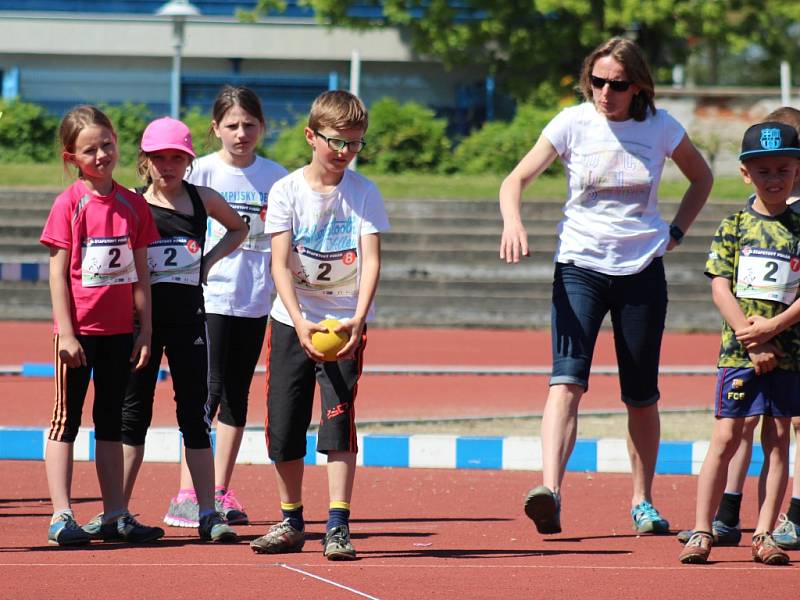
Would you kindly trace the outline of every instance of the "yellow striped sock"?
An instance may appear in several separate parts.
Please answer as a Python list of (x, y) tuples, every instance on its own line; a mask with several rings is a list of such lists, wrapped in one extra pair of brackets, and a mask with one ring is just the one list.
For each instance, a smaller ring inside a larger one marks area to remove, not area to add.
[(303, 502), (291, 503), (287, 503), (281, 502), (281, 511), (292, 511), (297, 510), (303, 507)]
[(337, 509), (350, 510), (350, 504), (349, 502), (339, 501), (331, 501), (329, 505), (330, 510), (331, 509)]

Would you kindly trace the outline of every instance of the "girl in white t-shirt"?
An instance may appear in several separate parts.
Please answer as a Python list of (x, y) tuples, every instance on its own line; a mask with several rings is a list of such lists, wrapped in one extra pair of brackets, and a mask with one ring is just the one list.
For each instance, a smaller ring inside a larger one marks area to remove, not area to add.
[[(216, 98), (212, 111), (211, 131), (222, 143), (220, 151), (198, 158), (186, 178), (190, 183), (207, 186), (217, 191), (248, 223), (249, 233), (242, 245), (211, 268), (204, 291), (209, 343), (209, 389), (208, 408), (211, 419), (219, 411), (216, 433), (215, 466), (215, 497), (217, 510), (223, 513), (229, 524), (248, 524), (248, 517), (229, 486), (246, 423), (249, 388), (262, 348), (273, 288), (270, 272), (270, 240), (264, 229), (268, 193), (273, 183), (288, 173), (283, 167), (256, 154), (256, 149), (265, 131), (266, 126), (260, 101), (253, 91), (245, 87), (225, 86)], [(180, 490), (172, 500), (164, 521), (169, 525), (185, 527), (197, 526), (197, 502), (188, 468), (182, 462)], [(209, 218), (206, 242), (206, 252), (218, 243), (224, 230), (218, 222)]]
[[(564, 110), (546, 126), (537, 142), (502, 183), (499, 196), (504, 223), (499, 258), (514, 264), (529, 253), (527, 235), (520, 216), (521, 191), (559, 157), (567, 173), (568, 195), (558, 233), (552, 309), (552, 349), (554, 360), (550, 388), (542, 422), (543, 484), (529, 492), (524, 507), (540, 533), (560, 533), (560, 486), (576, 437), (578, 404), (587, 387), (596, 337), (606, 313), (611, 312), (623, 400), (628, 411), (629, 449), (633, 475), (632, 516), (634, 529), (641, 533), (667, 533), (669, 524), (652, 505), (651, 489), (660, 439), (657, 378), (660, 347), (666, 312), (667, 298), (662, 256), (677, 245), (705, 203), (712, 185), (711, 170), (677, 121), (654, 105), (654, 85), (645, 58), (633, 41), (615, 37), (597, 47), (584, 61), (579, 85), (586, 102)], [(690, 184), (670, 226), (662, 220), (657, 208), (658, 185), (666, 157), (673, 159)]]

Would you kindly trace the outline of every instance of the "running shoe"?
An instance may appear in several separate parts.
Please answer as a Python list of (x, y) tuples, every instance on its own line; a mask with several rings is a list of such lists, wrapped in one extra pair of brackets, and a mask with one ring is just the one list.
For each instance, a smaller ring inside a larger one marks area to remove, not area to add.
[(322, 541), (324, 549), (324, 556), (329, 560), (335, 561), (340, 560), (352, 560), (356, 559), (356, 553), (351, 543), (349, 528), (347, 525), (339, 525), (327, 531)]
[(103, 513), (99, 513), (81, 528), (94, 540), (113, 541), (123, 540), (119, 532), (115, 521), (103, 524)]
[(169, 526), (178, 527), (194, 528), (199, 526), (199, 506), (195, 495), (188, 495), (186, 496), (178, 496), (171, 499), (168, 511), (162, 520)]
[(61, 513), (51, 521), (48, 533), (48, 543), (61, 546), (74, 545), (82, 545), (89, 544), (91, 539), (89, 535), (78, 525), (73, 516), (67, 513)]
[(234, 530), (225, 522), (223, 516), (218, 512), (213, 512), (206, 515), (200, 519), (198, 529), (200, 538), (205, 541), (210, 541), (222, 543), (232, 543), (238, 541), (238, 536)]
[(272, 525), (265, 535), (253, 540), (250, 545), (251, 549), (256, 553), (277, 554), (299, 552), (302, 550), (305, 542), (305, 533), (296, 529), (290, 524), (288, 518), (283, 521)]
[(215, 509), (222, 514), (226, 521), (231, 525), (245, 525), (249, 524), (248, 516), (245, 512), (242, 505), (235, 496), (233, 489), (229, 489), (225, 491), (218, 489), (215, 493)]
[(633, 522), (633, 529), (638, 533), (642, 533), (665, 534), (669, 532), (669, 524), (667, 520), (663, 518), (651, 503), (647, 501), (643, 501), (631, 509), (631, 515)]
[(164, 536), (164, 530), (159, 527), (149, 526), (139, 523), (132, 514), (126, 511), (116, 521), (116, 527), (121, 540), (126, 542), (135, 544), (152, 542)]
[[(737, 546), (741, 539), (742, 534), (741, 529), (741, 522), (732, 527), (727, 525), (719, 520), (715, 520), (712, 524), (713, 545), (724, 546)], [(694, 532), (691, 530), (681, 530), (676, 537), (681, 544), (686, 544)]]
[(753, 536), (752, 547), (752, 557), (755, 562), (760, 562), (767, 565), (787, 565), (789, 562), (789, 557), (777, 544), (770, 533), (764, 533)]
[(549, 489), (548, 487), (541, 485), (531, 490), (526, 497), (524, 503), (524, 512), (535, 524), (539, 533), (544, 534), (556, 534), (562, 532), (560, 521), (560, 496)]
[(684, 564), (702, 564), (707, 563), (713, 543), (712, 536), (706, 532), (693, 532), (691, 536), (682, 550), (679, 556), (680, 562)]
[(787, 515), (782, 513), (778, 519), (778, 525), (772, 533), (772, 536), (778, 546), (785, 550), (796, 550), (800, 549), (800, 524), (795, 523), (788, 519)]

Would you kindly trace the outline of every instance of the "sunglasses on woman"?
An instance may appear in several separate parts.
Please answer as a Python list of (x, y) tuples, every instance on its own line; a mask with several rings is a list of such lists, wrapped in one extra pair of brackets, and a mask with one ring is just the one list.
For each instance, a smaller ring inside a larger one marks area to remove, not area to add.
[(607, 83), (611, 90), (617, 92), (622, 92), (627, 91), (632, 83), (631, 81), (621, 80), (615, 80), (607, 79), (592, 75), (590, 75), (590, 82), (592, 87), (598, 89), (602, 89)]

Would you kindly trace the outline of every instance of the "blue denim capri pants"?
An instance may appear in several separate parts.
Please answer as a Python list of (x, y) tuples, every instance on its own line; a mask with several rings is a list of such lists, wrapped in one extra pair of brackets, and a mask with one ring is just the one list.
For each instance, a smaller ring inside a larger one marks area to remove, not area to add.
[(642, 271), (636, 274), (616, 276), (601, 273), (572, 264), (556, 263), (553, 287), (551, 323), (553, 366), (550, 385), (569, 384), (580, 385), (587, 391), (594, 348), (600, 327), (606, 314), (611, 313), (622, 400), (628, 406), (645, 407), (655, 403), (659, 400), (658, 379), (659, 358), (667, 307), (667, 288), (662, 257), (657, 257)]

